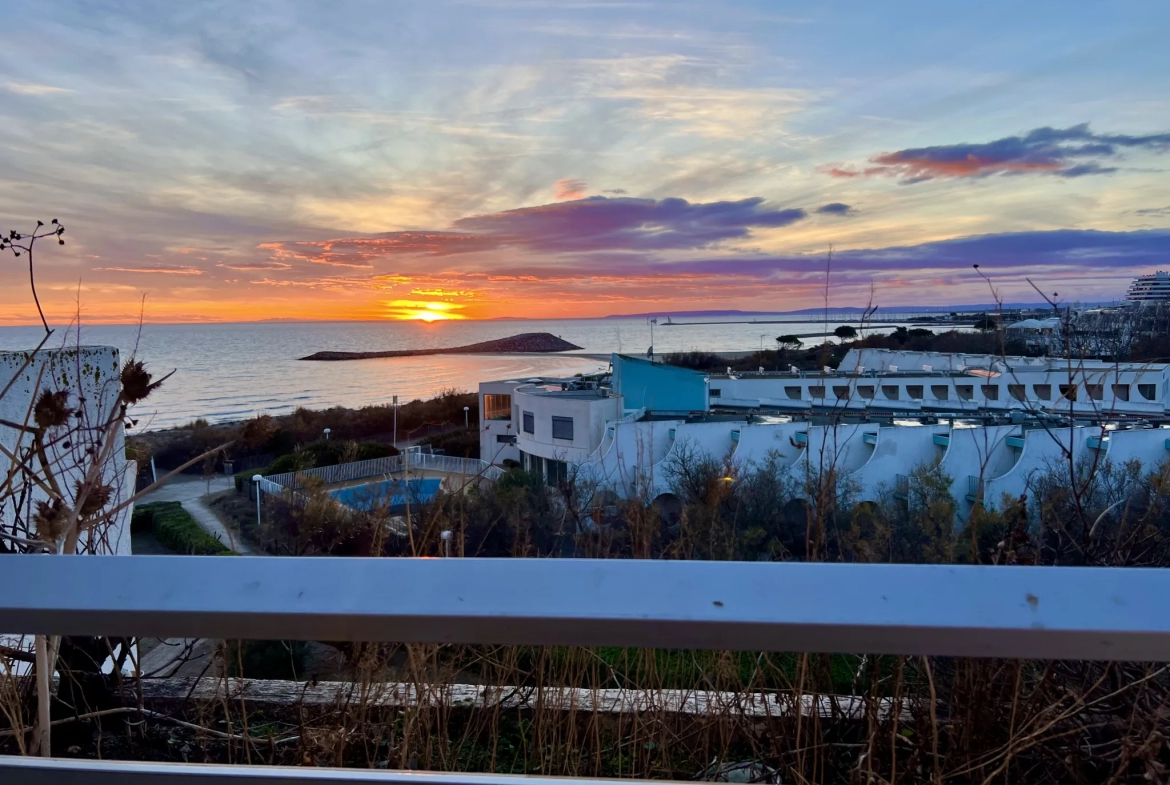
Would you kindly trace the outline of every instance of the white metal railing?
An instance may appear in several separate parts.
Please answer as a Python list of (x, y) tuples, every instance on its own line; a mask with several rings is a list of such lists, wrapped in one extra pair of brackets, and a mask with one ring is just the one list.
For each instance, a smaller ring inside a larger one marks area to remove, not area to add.
[(292, 487), (304, 477), (318, 477), (326, 484), (345, 482), (401, 471), (404, 459), (400, 455), (334, 465), (272, 475), (268, 476), (267, 479), (284, 487)]
[[(1164, 598), (1170, 595), (1170, 569), (891, 565), (578, 559), (456, 559), (130, 556), (93, 556), (82, 559), (0, 554), (0, 629), (31, 634), (606, 646), (1074, 659), (1170, 660), (1170, 615), (1163, 613)], [(515, 592), (517, 586), (541, 587), (539, 591)], [(127, 593), (125, 585), (150, 588)]]
[(414, 469), (435, 471), (473, 476), (481, 475), (488, 479), (495, 480), (502, 476), (503, 471), (500, 467), (494, 466), (481, 459), (471, 459), (453, 456), (427, 454), (423, 453), (411, 453), (408, 457), (409, 468)]
[[(544, 559), (451, 559), (93, 556), (82, 559), (4, 554), (0, 558), (0, 629), (28, 634), (269, 639), (639, 647), (1170, 662), (1170, 618), (1162, 608), (1170, 590), (1170, 571), (1153, 569)], [(0, 782), (153, 783), (182, 775), (203, 782), (384, 782), (485, 785), (519, 785), (523, 778), (493, 775), (288, 769), (0, 758)], [(516, 591), (516, 586), (539, 587), (539, 591)]]
[(294, 487), (306, 477), (316, 477), (326, 484), (334, 484), (401, 472), (408, 466), (413, 469), (426, 470), (483, 477), (493, 480), (498, 479), (504, 471), (483, 460), (441, 455), (436, 455), (411, 451), (408, 456), (401, 455), (283, 473), (267, 476), (267, 480), (284, 488)]

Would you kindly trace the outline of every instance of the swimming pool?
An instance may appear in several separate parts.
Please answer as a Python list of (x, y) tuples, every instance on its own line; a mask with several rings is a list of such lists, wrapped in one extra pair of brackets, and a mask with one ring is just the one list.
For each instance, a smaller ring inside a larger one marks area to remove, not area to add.
[(330, 495), (340, 503), (355, 510), (367, 511), (378, 508), (386, 507), (391, 512), (398, 512), (405, 508), (408, 499), (411, 504), (424, 504), (434, 499), (440, 487), (440, 478), (424, 479), (377, 481), (362, 485), (330, 491)]

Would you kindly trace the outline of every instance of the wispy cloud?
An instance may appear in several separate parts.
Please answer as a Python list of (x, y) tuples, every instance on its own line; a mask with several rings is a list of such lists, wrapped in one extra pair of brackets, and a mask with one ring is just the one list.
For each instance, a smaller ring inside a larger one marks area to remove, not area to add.
[(50, 85), (33, 83), (8, 81), (4, 83), (4, 89), (9, 92), (20, 95), (38, 96), (68, 93), (73, 92), (69, 89)]
[(1096, 134), (1085, 123), (1062, 129), (1048, 127), (1038, 128), (1020, 136), (1012, 136), (985, 143), (965, 143), (906, 149), (874, 156), (867, 167), (859, 168), (836, 164), (822, 167), (822, 171), (832, 176), (843, 178), (882, 176), (898, 178), (903, 184), (913, 184), (940, 178), (968, 178), (1002, 174), (1044, 174), (1070, 178), (1118, 171), (1116, 167), (1102, 163), (1118, 160), (1123, 150), (1138, 149), (1161, 153), (1170, 149), (1170, 133), (1144, 135)]
[(291, 269), (292, 265), (284, 262), (274, 261), (251, 261), (253, 262), (227, 263), (220, 262), (215, 266), (225, 269), (236, 271), (286, 270)]
[(587, 190), (587, 184), (583, 179), (559, 179), (554, 185), (554, 196), (558, 201), (565, 200), (574, 200), (583, 198), (586, 194)]
[(105, 272), (172, 275), (189, 276), (204, 275), (205, 270), (192, 266), (185, 266), (160, 264), (158, 265), (149, 265), (128, 267), (118, 266), (91, 268), (96, 272)]

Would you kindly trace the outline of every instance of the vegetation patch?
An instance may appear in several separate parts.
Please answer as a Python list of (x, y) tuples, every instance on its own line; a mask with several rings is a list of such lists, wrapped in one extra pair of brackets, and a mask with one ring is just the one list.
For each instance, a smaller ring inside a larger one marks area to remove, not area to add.
[(191, 515), (179, 502), (167, 501), (136, 505), (131, 523), (131, 532), (150, 531), (163, 546), (177, 553), (191, 555), (227, 555), (236, 553), (223, 543), (203, 530)]

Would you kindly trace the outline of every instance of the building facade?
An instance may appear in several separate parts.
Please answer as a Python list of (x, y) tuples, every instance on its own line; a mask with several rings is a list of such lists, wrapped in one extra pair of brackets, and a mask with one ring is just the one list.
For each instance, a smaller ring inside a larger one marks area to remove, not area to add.
[[(657, 498), (671, 495), (672, 475), (681, 461), (699, 455), (725, 464), (729, 479), (748, 467), (769, 463), (804, 488), (829, 471), (847, 479), (860, 501), (875, 500), (888, 493), (906, 493), (913, 468), (937, 462), (953, 482), (952, 493), (964, 518), (978, 498), (991, 508), (1026, 493), (1028, 478), (1065, 454), (1121, 463), (1135, 458), (1152, 470), (1170, 456), (1169, 422), (1170, 366), (1151, 364), (1070, 363), (1063, 360), (872, 350), (850, 351), (838, 371), (821, 373), (702, 374), (615, 355), (611, 375), (595, 380), (533, 380), (480, 385), (482, 395), (496, 395), (509, 384), (508, 420), (482, 418), (480, 443), (490, 448), (499, 434), (515, 434), (516, 460), (554, 485), (571, 477), (595, 483), (621, 496)], [(668, 401), (672, 409), (658, 410), (638, 404), (654, 400)], [(502, 403), (491, 410), (485, 398), (483, 413), (506, 411)]]
[(1158, 271), (1152, 274), (1140, 276), (1131, 283), (1124, 298), (1124, 303), (1137, 305), (1164, 304), (1170, 301), (1170, 272), (1164, 271)]

